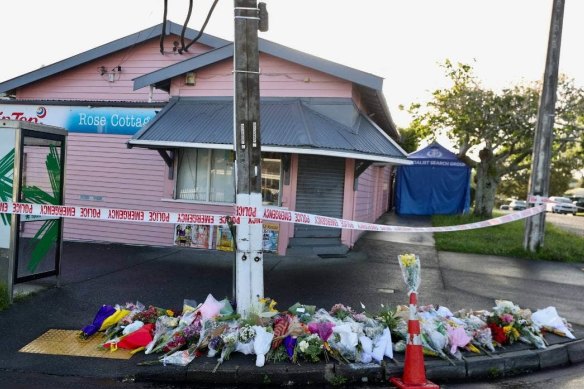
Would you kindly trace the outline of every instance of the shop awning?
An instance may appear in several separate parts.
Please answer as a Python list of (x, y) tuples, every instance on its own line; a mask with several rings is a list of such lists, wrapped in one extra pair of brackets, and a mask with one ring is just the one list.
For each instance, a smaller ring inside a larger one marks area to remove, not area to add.
[[(325, 155), (396, 164), (410, 164), (405, 153), (389, 136), (364, 114), (359, 111), (351, 99), (345, 98), (262, 98), (260, 105), (261, 136), (262, 152), (274, 152)], [(142, 147), (158, 149), (196, 148), (233, 149), (233, 100), (229, 97), (206, 98), (188, 97), (172, 98), (163, 110), (128, 142), (128, 147)]]

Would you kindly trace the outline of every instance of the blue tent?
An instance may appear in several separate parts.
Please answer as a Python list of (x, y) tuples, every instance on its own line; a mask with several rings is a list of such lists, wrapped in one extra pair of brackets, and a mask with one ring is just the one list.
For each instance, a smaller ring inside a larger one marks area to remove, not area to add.
[(470, 206), (470, 184), (471, 168), (466, 164), (458, 159), (455, 154), (448, 150), (438, 143), (434, 142), (428, 146), (409, 155), (407, 159), (412, 161), (414, 165), (406, 165), (397, 167), (396, 190), (396, 213), (406, 215), (423, 215), (468, 213)]

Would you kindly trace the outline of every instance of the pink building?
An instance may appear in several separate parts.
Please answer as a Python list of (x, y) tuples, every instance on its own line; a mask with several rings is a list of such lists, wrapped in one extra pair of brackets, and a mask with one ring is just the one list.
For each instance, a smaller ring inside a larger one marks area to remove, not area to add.
[[(180, 37), (182, 26), (167, 21), (165, 29), (158, 25), (15, 78), (0, 83), (0, 92), (8, 96), (0, 100), (0, 119), (15, 119), (60, 126), (68, 130), (65, 196), (68, 205), (200, 213), (231, 214), (234, 202), (233, 137), (233, 43), (205, 34), (186, 52), (179, 54), (174, 44)], [(372, 223), (389, 209), (391, 200), (391, 176), (394, 165), (408, 164), (405, 153), (394, 140), (399, 137), (382, 93), (382, 78), (260, 39), (260, 68), (262, 168), (262, 191), (265, 205), (303, 212)], [(177, 245), (177, 226), (163, 224), (123, 223), (66, 219), (64, 234), (66, 240), (96, 241), (156, 245)], [(270, 227), (277, 232), (277, 253), (339, 253), (351, 248), (362, 232), (283, 223)], [(217, 233), (189, 225), (189, 245), (198, 246), (190, 240), (197, 234), (218, 238)], [(186, 38), (193, 39), (199, 32), (187, 29)], [(163, 32), (165, 52), (160, 53), (160, 39)]]

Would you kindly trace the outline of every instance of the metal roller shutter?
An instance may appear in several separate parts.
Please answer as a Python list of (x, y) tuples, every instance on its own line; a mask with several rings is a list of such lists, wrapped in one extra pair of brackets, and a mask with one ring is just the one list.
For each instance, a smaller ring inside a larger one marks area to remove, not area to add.
[[(339, 158), (311, 155), (299, 155), (299, 169), (297, 182), (296, 211), (338, 218), (342, 217), (344, 194), (345, 162), (344, 158)], [(295, 238), (339, 238), (342, 230), (335, 228), (321, 227), (299, 224), (295, 224)]]

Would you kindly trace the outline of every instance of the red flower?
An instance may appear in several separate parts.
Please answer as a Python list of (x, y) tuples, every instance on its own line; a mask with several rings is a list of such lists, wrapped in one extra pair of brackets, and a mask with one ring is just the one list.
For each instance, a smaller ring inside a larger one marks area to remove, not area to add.
[(507, 338), (505, 334), (504, 329), (500, 326), (494, 323), (489, 323), (488, 326), (491, 330), (492, 335), (493, 339), (494, 340), (498, 343), (502, 345), (506, 343), (507, 342)]

